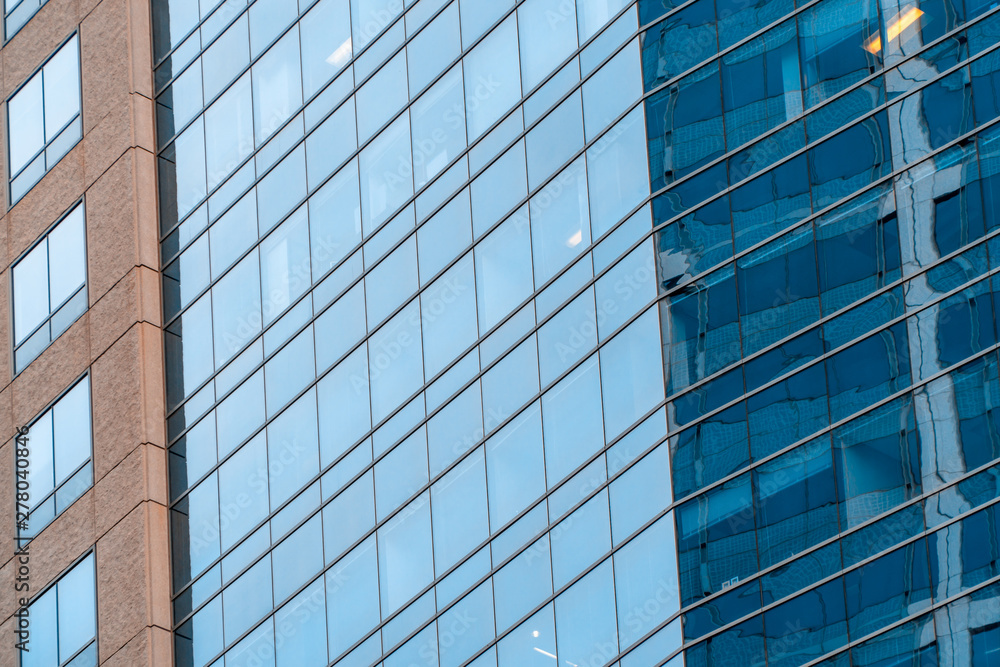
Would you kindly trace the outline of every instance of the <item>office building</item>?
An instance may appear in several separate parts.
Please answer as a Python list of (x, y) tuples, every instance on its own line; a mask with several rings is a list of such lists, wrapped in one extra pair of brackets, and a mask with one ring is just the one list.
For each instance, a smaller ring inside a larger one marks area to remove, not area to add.
[[(2, 51), (8, 125), (8, 239), (12, 310), (7, 469), (14, 471), (15, 428), (29, 424), (28, 443), (52, 442), (49, 458), (30, 457), (50, 493), (23, 534), (42, 585), (32, 607), (56, 634), (55, 656), (21, 665), (143, 664), (201, 666), (546, 667), (1000, 665), (1000, 293), (1000, 176), (1000, 9), (987, 0), (637, 0), (155, 0), (70, 8), (48, 3), (7, 9), (8, 32), (23, 24)], [(20, 275), (48, 276), (47, 307), (23, 288)], [(65, 600), (92, 602), (94, 622), (70, 620)], [(114, 140), (123, 180), (102, 190)], [(90, 354), (67, 351), (75, 334)]]

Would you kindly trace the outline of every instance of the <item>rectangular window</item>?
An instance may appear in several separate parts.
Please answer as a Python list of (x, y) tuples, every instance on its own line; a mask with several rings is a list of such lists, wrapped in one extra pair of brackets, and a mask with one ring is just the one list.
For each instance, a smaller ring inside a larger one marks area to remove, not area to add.
[(19, 438), (26, 446), (28, 456), (22, 456), (24, 447), (18, 445), (18, 482), (27, 481), (29, 515), (27, 522), (18, 524), (18, 538), (24, 540), (34, 537), (63, 511), (93, 485), (91, 411), (89, 376), (85, 376), (32, 423), (26, 436), (26, 442)]
[(19, 651), (20, 667), (71, 667), (97, 665), (96, 618), (96, 583), (94, 555), (92, 551), (81, 561), (61, 576), (59, 580), (29, 605), (28, 610), (30, 621), (29, 651)]
[(4, 33), (7, 40), (11, 39), (27, 22), (40, 8), (44, 4), (46, 0), (5, 0), (4, 5)]
[(80, 202), (26, 254), (14, 264), (12, 271), (14, 327), (14, 357), (15, 372), (19, 373), (88, 308), (86, 288), (86, 241), (84, 204)]
[[(78, 35), (73, 35), (8, 101), (8, 142), (10, 173), (10, 202), (15, 203), (82, 138), (80, 64)], [(21, 0), (22, 4), (36, 0)]]

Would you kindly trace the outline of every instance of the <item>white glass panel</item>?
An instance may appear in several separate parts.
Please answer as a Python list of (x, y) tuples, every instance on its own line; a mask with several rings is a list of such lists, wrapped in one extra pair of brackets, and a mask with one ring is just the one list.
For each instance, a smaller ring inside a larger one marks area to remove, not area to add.
[(51, 308), (55, 309), (80, 288), (86, 281), (86, 244), (83, 206), (79, 205), (55, 228), (50, 233), (48, 238), (50, 291)]
[(297, 28), (293, 28), (253, 66), (253, 95), (255, 128), (257, 144), (261, 145), (302, 103), (302, 92), (300, 72), (298, 34)]
[(36, 75), (8, 102), (8, 142), (10, 154), (11, 175), (18, 173), (44, 145), (42, 94), (42, 75)]
[(518, 27), (524, 90), (529, 90), (539, 83), (559, 64), (568, 57), (577, 48), (577, 36), (576, 13), (574, 4), (565, 0), (527, 0), (518, 9)]
[(609, 21), (618, 11), (627, 4), (627, 0), (577, 0), (579, 20), (579, 36), (581, 42), (587, 40)]
[(347, 0), (321, 0), (300, 22), (302, 45), (302, 60), (305, 97), (309, 98), (327, 81), (350, 61), (352, 54), (349, 13)]
[(44, 240), (13, 267), (15, 344), (20, 344), (49, 315), (47, 245), (48, 241)]
[(61, 483), (66, 478), (91, 456), (91, 438), (89, 378), (85, 378), (65, 395), (53, 408), (53, 434), (56, 452), (55, 459), (55, 472), (56, 484)]
[(78, 41), (75, 35), (44, 65), (45, 142), (51, 141), (68, 122), (80, 112), (80, 74)]
[(365, 232), (369, 234), (383, 222), (413, 193), (413, 179), (410, 147), (409, 116), (404, 113), (366, 147), (360, 157), (362, 213)]
[(205, 113), (206, 145), (208, 188), (212, 189), (234, 171), (239, 164), (253, 152), (254, 146), (250, 75), (246, 73), (221, 96)]
[(520, 70), (518, 61), (517, 30), (515, 19), (511, 16), (480, 43), (465, 59), (465, 90), (469, 137), (473, 140), (481, 135), (521, 98)]

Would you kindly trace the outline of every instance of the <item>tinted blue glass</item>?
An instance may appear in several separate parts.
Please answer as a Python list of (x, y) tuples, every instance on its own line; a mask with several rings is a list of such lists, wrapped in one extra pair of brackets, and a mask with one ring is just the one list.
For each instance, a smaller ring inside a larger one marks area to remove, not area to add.
[(658, 189), (684, 176), (722, 154), (725, 148), (725, 140), (722, 107), (718, 92), (721, 84), (718, 62), (703, 68), (647, 98), (646, 103), (647, 129), (653, 190)]
[[(642, 54), (645, 89), (649, 90), (673, 78), (714, 54), (717, 48), (715, 3), (705, 0), (696, 0), (648, 29), (643, 36), (643, 50)], [(672, 0), (649, 0), (649, 2), (640, 2), (640, 23), (644, 24), (685, 3)]]
[[(996, 22), (979, 0), (930, 0), (913, 7), (844, 0), (745, 2), (738, 0), (527, 0), (325, 0), (212, 7), (157, 7), (158, 113), (160, 182), (172, 490), (171, 518), (176, 598), (176, 656), (181, 667), (216, 665), (604, 665), (924, 665), (938, 660), (989, 665), (995, 648), (989, 622), (969, 621), (966, 602), (994, 601), (996, 592), (967, 590), (997, 576), (996, 511), (979, 507), (996, 498), (1000, 432), (995, 257), (1000, 162), (995, 130), (955, 142), (994, 118)], [(208, 20), (179, 51), (164, 50), (203, 18)]]
[(681, 597), (682, 603), (686, 604), (729, 587), (758, 569), (752, 484), (749, 475), (744, 475), (682, 505), (676, 513)]
[(855, 526), (879, 513), (881, 508), (897, 505), (919, 492), (919, 437), (913, 418), (911, 401), (906, 397), (891, 402), (839, 428), (834, 431), (834, 463), (837, 468), (838, 486), (838, 498), (841, 504), (841, 525)]

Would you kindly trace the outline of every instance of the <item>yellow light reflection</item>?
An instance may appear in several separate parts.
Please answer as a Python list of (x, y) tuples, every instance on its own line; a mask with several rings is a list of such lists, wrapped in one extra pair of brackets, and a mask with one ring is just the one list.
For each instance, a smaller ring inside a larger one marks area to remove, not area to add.
[[(889, 21), (886, 31), (887, 39), (890, 41), (900, 36), (904, 30), (917, 21), (924, 13), (920, 9), (911, 6), (907, 9), (900, 11), (894, 18)], [(864, 43), (864, 49), (875, 55), (883, 48), (880, 37), (877, 32)]]

